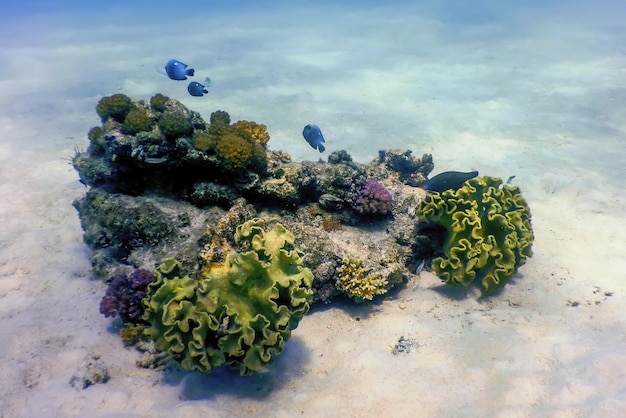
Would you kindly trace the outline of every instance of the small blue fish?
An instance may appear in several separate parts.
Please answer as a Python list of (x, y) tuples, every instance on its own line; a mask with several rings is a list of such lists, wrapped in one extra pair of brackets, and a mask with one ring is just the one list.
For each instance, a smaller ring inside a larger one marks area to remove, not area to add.
[(190, 82), (187, 89), (190, 95), (199, 97), (204, 96), (202, 95), (209, 92), (205, 88), (205, 86), (197, 82), (193, 81), (194, 82)]
[(188, 76), (194, 76), (194, 69), (187, 69), (187, 65), (175, 59), (170, 59), (167, 63), (165, 67), (166, 72), (169, 78), (173, 80), (186, 80)]
[(306, 141), (310, 144), (313, 149), (318, 149), (320, 153), (324, 152), (325, 148), (323, 144), (325, 141), (320, 129), (317, 125), (313, 124), (309, 124), (304, 127), (303, 131), (303, 135)]

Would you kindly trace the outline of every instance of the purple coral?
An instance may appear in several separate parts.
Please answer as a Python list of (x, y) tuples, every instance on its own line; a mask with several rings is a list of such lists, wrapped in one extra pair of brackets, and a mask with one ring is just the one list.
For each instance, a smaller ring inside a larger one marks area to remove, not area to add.
[(142, 300), (146, 295), (147, 286), (155, 279), (154, 274), (150, 271), (143, 269), (136, 269), (130, 276), (122, 275), (114, 277), (110, 283), (100, 304), (100, 312), (107, 317), (114, 317), (118, 314), (125, 323), (140, 323), (144, 311)]
[(357, 197), (354, 202), (354, 209), (364, 215), (385, 215), (390, 211), (393, 198), (391, 193), (381, 184), (376, 179), (369, 179)]

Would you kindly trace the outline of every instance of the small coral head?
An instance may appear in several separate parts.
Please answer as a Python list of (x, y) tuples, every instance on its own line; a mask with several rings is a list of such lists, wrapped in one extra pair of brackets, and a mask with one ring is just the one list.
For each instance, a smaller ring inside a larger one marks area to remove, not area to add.
[(364, 186), (354, 202), (354, 207), (360, 214), (376, 214), (385, 215), (390, 211), (393, 198), (392, 194), (379, 182), (374, 179), (369, 179)]

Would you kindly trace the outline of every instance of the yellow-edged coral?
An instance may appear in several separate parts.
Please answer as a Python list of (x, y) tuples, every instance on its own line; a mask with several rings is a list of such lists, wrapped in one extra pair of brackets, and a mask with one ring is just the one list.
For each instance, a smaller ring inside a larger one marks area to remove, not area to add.
[(360, 259), (344, 258), (338, 271), (339, 275), (339, 287), (347, 294), (358, 302), (366, 300), (372, 300), (374, 296), (383, 294), (388, 291), (388, 283), (386, 279), (382, 277), (380, 273), (371, 273), (369, 269), (364, 268)]

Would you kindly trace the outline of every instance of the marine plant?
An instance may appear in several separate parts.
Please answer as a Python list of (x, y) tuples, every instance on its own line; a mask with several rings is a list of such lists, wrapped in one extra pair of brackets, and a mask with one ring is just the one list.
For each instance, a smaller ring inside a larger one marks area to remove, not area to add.
[(134, 105), (130, 97), (123, 94), (114, 94), (114, 95), (103, 97), (98, 103), (96, 107), (96, 112), (100, 117), (102, 122), (104, 122), (110, 117), (119, 122), (122, 122), (130, 110), (133, 109)]
[(137, 269), (128, 276), (124, 274), (114, 277), (109, 284), (105, 294), (100, 304), (100, 312), (107, 317), (114, 317), (118, 314), (124, 323), (136, 324), (141, 322), (144, 311), (142, 300), (146, 295), (147, 287), (155, 278), (154, 274), (150, 271), (143, 269)]
[(389, 287), (388, 282), (380, 273), (374, 273), (369, 269), (365, 268), (361, 260), (357, 258), (353, 258), (345, 257), (342, 261), (338, 271), (339, 278), (338, 285), (341, 290), (358, 302), (362, 302), (366, 300), (372, 300), (374, 296), (381, 295), (387, 292)]
[(534, 237), (531, 222), (531, 211), (517, 186), (503, 185), (499, 178), (485, 176), (471, 179), (457, 190), (448, 190), (441, 193), (430, 193), (419, 203), (418, 214), (420, 219), (440, 224), (446, 229), (447, 233), (442, 249), (444, 256), (435, 258), (432, 262), (433, 271), (445, 282), (454, 286), (467, 286), (476, 280), (480, 281), (483, 294), (491, 293), (503, 287), (532, 254), (531, 249)]
[(381, 184), (376, 179), (369, 179), (359, 193), (354, 202), (353, 206), (356, 211), (363, 215), (385, 215), (390, 211), (393, 198), (392, 194)]
[(196, 279), (183, 274), (180, 263), (173, 259), (166, 259), (157, 269), (155, 282), (149, 286), (149, 294), (144, 300), (146, 311), (143, 318), (151, 324), (146, 332), (154, 341), (159, 350), (165, 351), (185, 369), (207, 372), (225, 363), (239, 370), (241, 375), (249, 375), (261, 370), (278, 356), (302, 317), (308, 311), (312, 296), (311, 285), (313, 277), (311, 271), (301, 267), (303, 254), (294, 247), (294, 236), (278, 223), (268, 231), (263, 230), (264, 222), (255, 218), (238, 226), (234, 238), (241, 251), (230, 251), (222, 262), (210, 262)]

